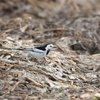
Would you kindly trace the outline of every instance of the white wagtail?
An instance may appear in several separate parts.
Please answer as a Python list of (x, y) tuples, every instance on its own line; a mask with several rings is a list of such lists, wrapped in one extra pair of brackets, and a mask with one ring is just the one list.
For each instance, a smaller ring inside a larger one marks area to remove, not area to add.
[(47, 60), (46, 56), (47, 56), (51, 49), (55, 47), (53, 44), (46, 44), (46, 45), (39, 47), (31, 48), (17, 49), (13, 49), (16, 50), (20, 50), (26, 52), (31, 56), (36, 59), (36, 62), (38, 58), (45, 58), (45, 60)]

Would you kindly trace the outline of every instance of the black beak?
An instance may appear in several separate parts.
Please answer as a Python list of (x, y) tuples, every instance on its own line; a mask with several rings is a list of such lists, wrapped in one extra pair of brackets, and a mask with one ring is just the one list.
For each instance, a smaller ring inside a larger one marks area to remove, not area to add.
[(53, 48), (57, 48), (57, 46), (55, 44)]

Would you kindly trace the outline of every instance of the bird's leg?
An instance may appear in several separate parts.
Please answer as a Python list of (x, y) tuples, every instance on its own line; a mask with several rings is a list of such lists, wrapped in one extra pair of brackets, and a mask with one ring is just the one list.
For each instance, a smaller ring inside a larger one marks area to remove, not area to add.
[(45, 58), (44, 56), (44, 62), (43, 62), (44, 64), (44, 66), (47, 60), (46, 56)]
[(48, 58), (44, 57), (45, 61), (47, 61), (47, 59)]
[(35, 57), (35, 61), (40, 64), (42, 64), (38, 61)]
[(38, 62), (38, 61), (35, 57), (35, 61)]
[(26, 55), (26, 59), (30, 64), (30, 61)]

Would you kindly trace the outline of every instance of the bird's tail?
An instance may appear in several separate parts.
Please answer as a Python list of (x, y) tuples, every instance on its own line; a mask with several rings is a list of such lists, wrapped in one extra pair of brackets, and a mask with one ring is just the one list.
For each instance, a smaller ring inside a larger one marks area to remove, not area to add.
[(13, 48), (12, 50), (17, 50), (24, 51), (28, 51), (25, 49), (17, 49)]
[(22, 49), (10, 48), (3, 46), (0, 42), (0, 49), (13, 50), (18, 50), (27, 52), (28, 50), (24, 48)]

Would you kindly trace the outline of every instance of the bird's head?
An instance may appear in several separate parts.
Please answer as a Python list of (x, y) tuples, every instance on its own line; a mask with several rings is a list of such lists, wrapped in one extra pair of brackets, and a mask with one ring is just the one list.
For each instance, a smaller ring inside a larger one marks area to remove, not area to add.
[(48, 50), (50, 50), (55, 47), (54, 46), (53, 44), (47, 44), (46, 46), (45, 44), (45, 48)]

